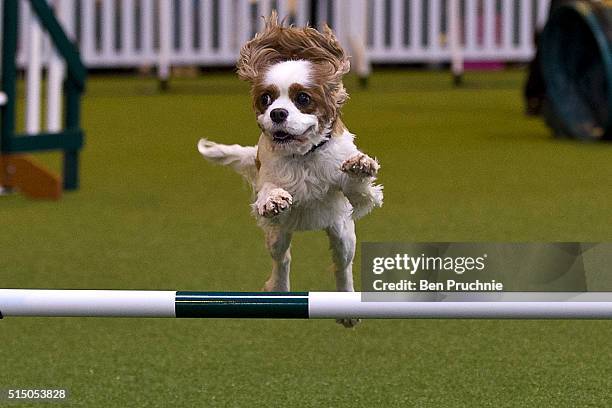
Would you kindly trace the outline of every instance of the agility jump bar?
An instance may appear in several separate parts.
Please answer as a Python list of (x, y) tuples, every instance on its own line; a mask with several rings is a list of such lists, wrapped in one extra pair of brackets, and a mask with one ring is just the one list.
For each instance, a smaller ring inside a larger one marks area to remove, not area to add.
[(144, 317), (207, 318), (281, 318), (285, 319), (354, 318), (409, 319), (417, 318), (512, 319), (612, 319), (612, 292), (582, 293), (540, 293), (542, 300), (532, 301), (539, 294), (532, 292), (514, 292), (502, 295), (489, 293), (450, 294), (441, 301), (363, 301), (361, 292), (289, 292), (285, 293), (239, 292), (141, 291), (119, 290), (52, 290), (30, 289), (0, 289), (0, 316), (9, 317), (31, 316), (36, 317)]

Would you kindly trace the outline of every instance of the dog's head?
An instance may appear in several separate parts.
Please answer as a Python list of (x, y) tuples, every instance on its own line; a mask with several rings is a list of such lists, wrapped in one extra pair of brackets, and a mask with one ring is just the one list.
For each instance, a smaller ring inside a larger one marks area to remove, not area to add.
[(341, 107), (347, 99), (348, 95), (342, 83), (342, 76), (350, 70), (349, 60), (330, 28), (326, 26), (323, 33), (309, 27), (299, 28), (285, 25), (279, 21), (274, 11), (266, 22), (264, 29), (242, 47), (237, 67), (239, 77), (251, 83), (254, 110), (257, 116), (257, 121), (265, 136), (269, 137), (275, 149), (286, 154), (304, 154), (329, 137), (338, 120)]

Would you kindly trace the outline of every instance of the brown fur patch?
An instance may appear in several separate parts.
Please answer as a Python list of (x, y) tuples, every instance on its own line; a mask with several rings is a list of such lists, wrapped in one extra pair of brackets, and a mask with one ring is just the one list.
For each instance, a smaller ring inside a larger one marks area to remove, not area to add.
[(340, 109), (347, 99), (348, 95), (342, 83), (342, 76), (350, 70), (350, 64), (347, 56), (329, 27), (325, 26), (323, 33), (311, 27), (299, 27), (286, 26), (278, 21), (277, 15), (274, 11), (266, 21), (264, 29), (242, 47), (237, 65), (237, 71), (240, 78), (249, 82), (253, 85), (252, 92), (254, 108), (259, 115), (263, 110), (258, 105), (258, 100), (264, 91), (265, 87), (262, 83), (265, 72), (270, 66), (283, 61), (292, 60), (306, 60), (312, 63), (312, 81), (314, 85), (307, 90), (312, 99), (312, 113), (318, 115), (321, 127), (332, 126), (340, 114)]
[[(298, 109), (303, 113), (310, 114), (316, 113), (317, 101), (316, 102), (317, 90), (318, 87), (310, 88), (302, 85), (297, 83), (290, 86), (289, 91), (289, 97), (293, 102)], [(301, 93), (306, 93), (310, 98), (310, 102), (305, 105), (300, 105), (297, 101), (297, 96)]]
[(272, 102), (279, 97), (280, 93), (279, 89), (273, 85), (266, 85), (259, 83), (254, 84), (251, 91), (253, 99), (253, 107), (257, 115), (264, 113), (268, 106), (264, 106), (261, 99), (263, 95), (268, 94), (271, 96), (271, 100)]
[(341, 136), (347, 128), (346, 127), (340, 118), (338, 118), (334, 123), (334, 125), (332, 129), (332, 137), (334, 137)]

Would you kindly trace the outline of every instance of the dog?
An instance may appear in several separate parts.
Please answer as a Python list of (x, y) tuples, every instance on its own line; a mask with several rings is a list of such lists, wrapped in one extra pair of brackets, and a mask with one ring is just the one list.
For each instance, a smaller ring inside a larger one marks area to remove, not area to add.
[[(253, 213), (265, 234), (265, 241), (273, 262), (272, 273), (262, 290), (280, 292), (290, 291), (290, 244), (294, 231), (325, 230), (330, 242), (337, 291), (354, 291), (352, 269), (356, 243), (355, 221), (383, 203), (383, 186), (374, 184), (380, 166), (376, 160), (359, 151), (354, 143), (354, 137), (342, 122), (340, 109), (349, 98), (341, 79), (350, 69), (349, 59), (330, 28), (326, 26), (322, 33), (311, 27), (286, 26), (274, 12), (265, 22), (264, 29), (242, 47), (237, 64), (238, 78), (250, 82), (254, 109), (261, 132), (257, 146), (223, 145), (202, 138), (198, 144), (198, 151), (211, 162), (229, 166), (245, 177), (254, 189), (255, 197), (252, 207)], [(358, 323), (358, 319), (339, 319), (339, 323), (350, 328)]]

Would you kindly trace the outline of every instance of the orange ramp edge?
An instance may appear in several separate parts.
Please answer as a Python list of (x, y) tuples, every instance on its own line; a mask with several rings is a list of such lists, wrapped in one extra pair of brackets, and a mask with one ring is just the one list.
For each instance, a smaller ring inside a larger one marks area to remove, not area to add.
[(9, 155), (0, 155), (0, 185), (16, 190), (20, 192), (29, 198), (35, 199), (58, 200), (62, 194), (62, 187), (61, 180), (55, 175), (35, 162), (30, 156), (13, 154)]

